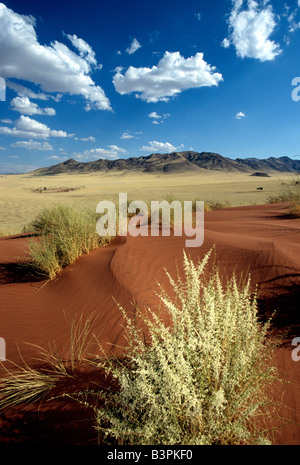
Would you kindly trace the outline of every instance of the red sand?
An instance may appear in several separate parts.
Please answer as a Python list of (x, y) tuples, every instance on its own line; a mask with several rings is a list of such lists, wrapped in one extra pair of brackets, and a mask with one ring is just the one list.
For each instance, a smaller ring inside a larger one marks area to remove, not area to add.
[[(76, 315), (98, 313), (95, 330), (100, 333), (99, 340), (107, 350), (111, 350), (111, 344), (123, 344), (122, 316), (113, 298), (125, 308), (132, 311), (134, 302), (141, 308), (148, 306), (154, 309), (158, 302), (154, 292), (158, 290), (157, 281), (168, 286), (164, 268), (175, 276), (177, 266), (181, 264), (185, 237), (137, 237), (117, 238), (108, 246), (81, 257), (52, 281), (37, 280), (21, 265), (29, 237), (16, 237), (0, 238), (0, 336), (6, 340), (7, 359), (17, 363), (21, 362), (20, 352), (26, 362), (33, 365), (38, 351), (28, 343), (46, 348), (54, 339), (61, 351), (67, 351), (70, 339), (68, 322)], [(300, 334), (300, 313), (298, 307), (300, 292), (300, 219), (289, 218), (287, 204), (268, 205), (232, 208), (205, 213), (205, 234), (203, 247), (186, 249), (193, 259), (200, 259), (216, 244), (215, 256), (221, 270), (229, 277), (234, 270), (237, 276), (250, 274), (253, 287), (258, 284), (260, 299), (260, 310), (263, 315), (269, 315), (276, 307), (277, 315), (273, 325), (281, 331), (290, 330), (287, 341)], [(39, 414), (32, 408), (26, 426), (20, 415), (12, 419), (6, 418), (0, 434), (0, 442), (35, 441), (53, 443), (89, 442), (88, 433), (92, 433), (91, 422), (85, 431), (86, 438), (81, 433), (75, 436), (70, 424), (80, 429), (76, 420), (83, 417), (79, 408), (58, 401), (41, 406)], [(300, 444), (300, 364), (293, 361), (291, 357), (292, 348), (289, 342), (287, 346), (276, 350), (274, 357), (282, 378), (292, 382), (284, 388), (283, 401), (285, 405), (280, 413), (292, 423), (278, 429), (274, 434), (274, 444)], [(53, 425), (65, 425), (57, 432)]]

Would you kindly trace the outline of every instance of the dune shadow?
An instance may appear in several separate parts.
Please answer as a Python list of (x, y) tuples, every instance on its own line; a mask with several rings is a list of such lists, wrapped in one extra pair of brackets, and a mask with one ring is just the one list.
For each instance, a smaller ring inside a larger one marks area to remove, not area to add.
[(45, 277), (38, 274), (36, 270), (32, 265), (25, 263), (0, 263), (0, 285), (22, 283), (37, 282), (45, 280)]
[(27, 233), (22, 233), (13, 235), (5, 236), (0, 237), (0, 240), (7, 241), (9, 240), (10, 241), (18, 239), (24, 239), (33, 237), (37, 237), (38, 235), (37, 233), (33, 232), (25, 232)]
[(300, 219), (298, 218), (300, 217), (295, 214), (289, 213), (285, 213), (283, 214), (274, 216), (275, 219), (278, 220), (293, 220)]
[(93, 412), (85, 408), (73, 404), (65, 399), (62, 399), (47, 409), (39, 410), (38, 404), (27, 407), (24, 411), (0, 415), (1, 437), (0, 444), (33, 444), (72, 445), (97, 445), (97, 432), (94, 427), (95, 425)]
[(262, 295), (258, 300), (259, 315), (262, 320), (265, 321), (270, 318), (272, 319), (272, 327), (274, 330), (286, 335), (287, 340), (290, 342), (291, 338), (296, 337), (300, 335), (300, 285), (296, 283), (286, 286), (278, 285), (271, 295), (265, 297)]
[[(86, 369), (72, 377), (63, 377), (49, 393), (42, 399), (34, 403), (24, 404), (11, 408), (0, 415), (0, 444), (24, 444), (81, 445), (96, 445), (102, 443), (95, 428), (95, 409), (64, 395), (84, 392), (88, 390), (105, 391), (112, 384), (99, 369)], [(101, 400), (97, 402), (92, 392), (91, 397), (85, 397), (86, 401), (94, 400), (91, 404), (101, 406)]]

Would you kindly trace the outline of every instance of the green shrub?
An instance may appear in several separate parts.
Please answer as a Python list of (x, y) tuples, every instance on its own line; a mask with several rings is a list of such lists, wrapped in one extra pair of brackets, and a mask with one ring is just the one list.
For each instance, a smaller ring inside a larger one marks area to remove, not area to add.
[[(275, 372), (272, 368), (266, 343), (267, 324), (263, 325), (258, 321), (256, 298), (250, 295), (250, 281), (240, 289), (234, 276), (223, 289), (217, 269), (205, 280), (204, 269), (209, 259), (209, 253), (196, 266), (184, 253), (184, 281), (178, 276), (176, 281), (167, 273), (176, 299), (170, 297), (162, 288), (159, 295), (165, 319), (148, 309), (148, 317), (137, 311), (134, 320), (120, 307), (126, 322), (126, 334), (128, 346), (122, 359), (113, 357), (100, 359), (98, 364), (112, 379), (117, 387), (106, 392), (96, 394), (102, 399), (100, 408), (95, 408), (97, 427), (104, 436), (106, 442), (122, 444), (246, 444), (268, 442), (262, 433), (254, 427), (254, 420), (261, 412), (267, 401), (266, 388), (273, 379)], [(145, 330), (138, 329), (136, 322), (137, 316), (143, 322)], [(83, 402), (88, 393), (81, 393), (78, 397)], [(172, 324), (163, 323), (167, 316)]]
[(36, 240), (30, 241), (29, 250), (31, 263), (39, 273), (51, 279), (55, 277), (57, 273), (66, 266), (74, 262), (80, 255), (88, 253), (109, 241), (108, 237), (103, 238), (98, 235), (96, 231), (96, 214), (84, 209), (76, 209), (72, 207), (64, 205), (60, 205), (50, 208), (45, 208), (27, 228), (41, 236)]

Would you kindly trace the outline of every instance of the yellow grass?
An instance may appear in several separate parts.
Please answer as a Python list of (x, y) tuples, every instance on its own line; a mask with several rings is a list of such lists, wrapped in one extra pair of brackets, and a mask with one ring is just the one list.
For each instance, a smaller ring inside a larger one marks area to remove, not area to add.
[[(8, 230), (12, 233), (18, 233), (22, 231), (23, 227), (33, 220), (43, 208), (58, 203), (73, 205), (85, 205), (92, 209), (96, 209), (96, 204), (102, 200), (109, 200), (118, 201), (119, 192), (128, 192), (128, 200), (143, 200), (147, 202), (151, 200), (162, 200), (170, 196), (182, 200), (201, 200), (214, 203), (219, 202), (234, 206), (260, 204), (267, 203), (267, 196), (278, 193), (283, 182), (289, 183), (289, 174), (274, 173), (268, 178), (253, 177), (246, 173), (231, 173), (204, 171), (190, 174), (148, 174), (132, 172), (122, 172), (105, 174), (101, 173), (47, 176), (17, 175), (1, 175), (0, 186), (0, 230)], [(65, 192), (63, 188), (75, 189), (79, 186), (82, 188)], [(257, 187), (263, 187), (264, 191), (256, 191)]]

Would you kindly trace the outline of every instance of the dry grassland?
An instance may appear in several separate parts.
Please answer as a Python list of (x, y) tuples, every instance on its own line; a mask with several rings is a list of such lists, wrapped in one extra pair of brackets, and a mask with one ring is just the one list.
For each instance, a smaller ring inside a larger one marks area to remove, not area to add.
[[(208, 202), (220, 202), (229, 206), (251, 205), (267, 203), (267, 196), (276, 194), (281, 188), (283, 182), (288, 183), (292, 181), (292, 175), (285, 173), (271, 173), (271, 177), (254, 177), (244, 173), (231, 173), (211, 171), (201, 173), (167, 174), (148, 174), (133, 172), (106, 174), (100, 173), (45, 176), (34, 176), (29, 174), (17, 175), (0, 175), (0, 234), (16, 234), (22, 231), (23, 227), (35, 218), (38, 212), (45, 207), (58, 203), (62, 203), (74, 205), (85, 205), (95, 210), (98, 202), (107, 199), (117, 202), (119, 192), (126, 192), (129, 200), (172, 200), (176, 199), (187, 200), (204, 200)], [(263, 187), (263, 191), (257, 191), (257, 187)]]

